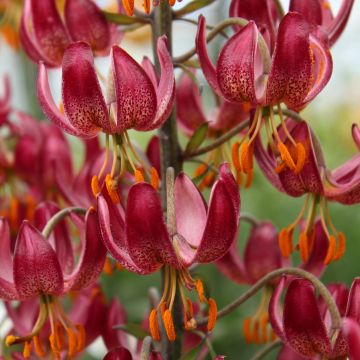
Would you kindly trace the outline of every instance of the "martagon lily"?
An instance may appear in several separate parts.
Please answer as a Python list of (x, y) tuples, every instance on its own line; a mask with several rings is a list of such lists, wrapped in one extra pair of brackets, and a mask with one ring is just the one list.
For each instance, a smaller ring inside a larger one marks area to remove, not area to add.
[[(209, 307), (208, 331), (212, 330), (216, 321), (216, 302), (205, 297), (201, 280), (196, 280), (191, 277), (189, 267), (195, 263), (207, 263), (215, 261), (227, 252), (236, 235), (240, 206), (240, 199), (237, 184), (227, 165), (223, 164), (220, 169), (219, 177), (212, 189), (208, 209), (200, 192), (188, 177), (182, 173), (178, 175), (174, 185), (170, 179), (167, 180), (168, 202), (167, 227), (163, 219), (161, 203), (158, 194), (152, 186), (142, 181), (130, 187), (126, 209), (120, 208), (113, 203), (105, 191), (99, 195), (97, 209), (103, 241), (114, 259), (127, 269), (140, 274), (150, 274), (163, 267), (165, 278), (164, 293), (156, 309), (152, 310), (149, 317), (150, 333), (155, 340), (160, 340), (158, 321), (158, 312), (160, 311), (168, 339), (173, 342), (176, 337), (172, 319), (172, 313), (176, 291), (179, 291), (184, 309), (184, 325), (187, 330), (196, 327), (191, 301), (185, 294), (185, 289), (191, 290), (196, 288), (201, 302), (206, 302)], [(227, 218), (227, 227), (223, 226), (223, 218)]]
[[(51, 325), (51, 334), (49, 338), (49, 346), (56, 359), (60, 359), (60, 352), (64, 350), (64, 343), (62, 339), (65, 332), (67, 337), (68, 349), (68, 355), (71, 356), (80, 351), (85, 344), (85, 335), (82, 325), (73, 323), (65, 314), (57, 298), (73, 290), (80, 290), (95, 282), (102, 270), (107, 252), (100, 239), (100, 230), (95, 210), (91, 207), (87, 212), (84, 220), (78, 217), (74, 218), (80, 231), (81, 251), (78, 263), (74, 264), (74, 252), (68, 232), (69, 230), (65, 223), (60, 223), (48, 240), (37, 228), (24, 221), (21, 226), (18, 235), (13, 256), (11, 252), (9, 230), (6, 220), (0, 219), (1, 243), (0, 297), (4, 300), (24, 300), (33, 298), (38, 296), (40, 300), (40, 308), (37, 320), (30, 333), (25, 336), (9, 335), (6, 339), (6, 345), (24, 343), (24, 358), (29, 357), (33, 343), (35, 352), (39, 355), (43, 353), (39, 335), (48, 317)], [(38, 228), (41, 229), (52, 215), (58, 211), (58, 207), (52, 203), (45, 203), (36, 210), (35, 217)]]
[[(92, 178), (92, 188), (95, 195), (100, 192), (99, 180), (102, 176), (109, 158), (109, 134), (113, 137), (113, 162), (111, 173), (107, 175), (105, 181), (109, 193), (116, 200), (117, 178), (121, 178), (125, 175), (126, 161), (130, 164), (137, 179), (143, 179), (145, 170), (153, 183), (159, 182), (156, 170), (147, 166), (136, 151), (130, 141), (127, 130), (132, 129), (143, 131), (153, 130), (161, 126), (167, 119), (172, 109), (175, 96), (175, 84), (172, 60), (167, 48), (166, 37), (162, 36), (157, 43), (157, 51), (161, 68), (161, 76), (159, 80), (153, 66), (148, 59), (144, 59), (142, 67), (119, 46), (113, 46), (111, 56), (111, 69), (108, 84), (108, 98), (106, 102), (97, 77), (90, 46), (83, 42), (78, 42), (69, 46), (64, 54), (62, 70), (62, 100), (64, 115), (57, 107), (52, 98), (48, 82), (47, 72), (44, 64), (40, 64), (38, 80), (38, 98), (41, 106), (46, 116), (63, 130), (72, 135), (83, 138), (92, 138), (102, 131), (106, 133), (106, 151), (105, 162), (98, 175)], [(133, 163), (132, 156), (138, 161), (140, 165)], [(117, 176), (116, 172), (119, 167), (121, 172)]]
[[(345, 358), (355, 350), (357, 337), (353, 337), (356, 328), (360, 323), (359, 299), (360, 293), (360, 279), (356, 278), (353, 282), (348, 296), (341, 288), (336, 287), (332, 290), (333, 296), (339, 308), (340, 314), (345, 317), (342, 331), (335, 333), (331, 328), (329, 322), (329, 313), (316, 298), (314, 288), (308, 280), (300, 279), (293, 279), (288, 286), (284, 300), (284, 308), (282, 312), (280, 310), (280, 298), (287, 281), (286, 278), (282, 278), (277, 287), (270, 302), (269, 309), (270, 320), (273, 328), (276, 333), (285, 344), (298, 354), (308, 359), (316, 359), (319, 355), (330, 359), (336, 359)], [(345, 312), (342, 311), (345, 302)]]
[[(241, 141), (234, 144), (234, 166), (236, 163), (239, 170), (251, 177), (253, 172), (253, 157), (254, 141), (262, 128), (263, 118), (266, 111), (265, 123), (268, 138), (272, 145), (272, 151), (278, 158), (279, 162), (283, 163), (295, 173), (300, 173), (305, 159), (304, 149), (301, 143), (296, 143), (287, 130), (282, 114), (280, 103), (284, 103), (290, 109), (299, 110), (305, 107), (324, 87), (330, 78), (332, 70), (332, 60), (328, 47), (323, 41), (312, 34), (309, 25), (302, 15), (296, 12), (289, 12), (281, 21), (277, 32), (274, 50), (269, 49), (256, 24), (251, 20), (226, 42), (222, 49), (214, 66), (207, 52), (205, 31), (206, 27), (205, 18), (200, 16), (196, 44), (200, 65), (209, 84), (218, 95), (233, 103), (249, 102), (256, 110), (247, 133), (242, 137)], [(280, 122), (286, 133), (287, 137), (296, 147), (296, 152), (291, 156), (287, 147), (279, 137), (275, 122), (273, 107), (278, 107)], [(240, 148), (240, 162), (238, 153)]]
[[(328, 209), (328, 201), (335, 201), (349, 205), (359, 203), (360, 199), (360, 152), (334, 171), (329, 171), (326, 167), (319, 143), (306, 121), (296, 122), (290, 119), (286, 121), (292, 137), (298, 142), (302, 144), (307, 156), (302, 169), (297, 175), (284, 166), (276, 167), (277, 163), (271, 152), (264, 149), (260, 138), (257, 139), (255, 147), (255, 155), (260, 168), (271, 183), (279, 190), (293, 197), (299, 197), (307, 193), (306, 200), (296, 220), (280, 232), (279, 237), (280, 249), (285, 257), (289, 257), (293, 250), (292, 240), (295, 227), (299, 224), (308, 207), (308, 215), (305, 227), (300, 233), (299, 240), (299, 246), (300, 254), (304, 262), (308, 259), (312, 251), (314, 236), (314, 224), (317, 206), (319, 207), (321, 223), (329, 243), (327, 255), (324, 260), (325, 264), (341, 258), (345, 250), (345, 237), (343, 233), (337, 231), (331, 220)], [(297, 151), (288, 138), (285, 142), (291, 154)], [(357, 141), (356, 136), (358, 130), (355, 125), (353, 128), (354, 140)], [(280, 131), (280, 136), (285, 138), (284, 132)], [(276, 172), (272, 169), (276, 168)]]

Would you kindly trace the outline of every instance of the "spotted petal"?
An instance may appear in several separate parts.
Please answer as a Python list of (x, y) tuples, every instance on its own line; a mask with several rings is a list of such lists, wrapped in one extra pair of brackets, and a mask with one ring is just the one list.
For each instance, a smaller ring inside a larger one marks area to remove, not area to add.
[(349, 359), (352, 360), (356, 360), (360, 358), (360, 327), (359, 323), (351, 318), (346, 318), (343, 320), (342, 329), (343, 333), (347, 341), (349, 349)]

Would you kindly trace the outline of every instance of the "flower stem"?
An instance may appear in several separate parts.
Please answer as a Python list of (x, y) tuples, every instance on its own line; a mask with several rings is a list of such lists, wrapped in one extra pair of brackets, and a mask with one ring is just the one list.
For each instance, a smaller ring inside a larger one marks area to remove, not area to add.
[(267, 355), (274, 349), (282, 344), (281, 340), (278, 339), (268, 344), (260, 349), (250, 360), (259, 360), (263, 358)]
[[(338, 330), (341, 326), (341, 316), (334, 300), (331, 294), (326, 287), (317, 277), (310, 273), (299, 268), (280, 268), (266, 275), (257, 282), (233, 302), (226, 306), (218, 312), (218, 318), (224, 317), (233, 311), (239, 306), (245, 302), (259, 291), (263, 287), (275, 278), (284, 275), (294, 275), (309, 280), (325, 301), (328, 307), (331, 317), (333, 330)], [(196, 320), (199, 326), (207, 324), (208, 318), (207, 317)]]
[(43, 229), (42, 234), (45, 238), (49, 238), (48, 237), (58, 223), (64, 219), (64, 218), (72, 213), (83, 214), (85, 214), (87, 210), (83, 208), (79, 207), (70, 207), (63, 209), (58, 212), (51, 217)]

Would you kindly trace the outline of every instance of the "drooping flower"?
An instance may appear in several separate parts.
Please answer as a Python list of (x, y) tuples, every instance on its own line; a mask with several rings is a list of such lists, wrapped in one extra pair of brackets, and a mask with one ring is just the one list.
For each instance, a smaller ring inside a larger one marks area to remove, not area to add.
[[(236, 182), (227, 165), (223, 165), (220, 169), (220, 174), (212, 189), (208, 210), (198, 189), (185, 174), (180, 174), (177, 178), (172, 193), (172, 185), (168, 190), (168, 211), (172, 212), (172, 216), (168, 217), (168, 229), (165, 225), (160, 200), (157, 193), (152, 186), (146, 183), (138, 183), (132, 186), (129, 192), (127, 206), (125, 210), (116, 206), (105, 192), (98, 196), (98, 204), (97, 208), (103, 240), (113, 258), (128, 270), (142, 274), (148, 274), (154, 272), (163, 267), (165, 274), (165, 287), (163, 295), (156, 309), (152, 310), (149, 318), (151, 335), (156, 340), (160, 339), (157, 315), (160, 310), (168, 339), (174, 341), (176, 336), (172, 320), (172, 312), (176, 291), (180, 291), (182, 301), (184, 309), (184, 328), (192, 328), (196, 326), (190, 301), (185, 294), (185, 288), (190, 290), (196, 288), (201, 302), (206, 302), (209, 307), (209, 315), (208, 330), (211, 331), (215, 324), (216, 318), (216, 304), (214, 300), (205, 297), (201, 281), (192, 279), (188, 269), (192, 264), (213, 262), (225, 254), (231, 245), (236, 235), (240, 204), (239, 194)], [(223, 226), (223, 218), (227, 218), (227, 227)]]
[[(329, 243), (327, 256), (324, 261), (326, 265), (334, 260), (340, 259), (345, 252), (345, 237), (343, 233), (337, 231), (331, 220), (328, 209), (328, 201), (336, 201), (347, 205), (359, 203), (360, 199), (360, 152), (336, 170), (331, 172), (326, 167), (319, 143), (309, 126), (305, 121), (297, 123), (291, 119), (286, 121), (292, 137), (297, 143), (301, 143), (305, 151), (306, 157), (301, 171), (296, 175), (282, 164), (278, 164), (274, 156), (264, 148), (259, 137), (255, 146), (255, 155), (260, 168), (271, 183), (279, 190), (293, 197), (298, 197), (306, 194), (306, 200), (296, 220), (280, 232), (279, 237), (280, 248), (284, 256), (290, 256), (293, 247), (292, 240), (295, 226), (299, 224), (308, 208), (308, 217), (304, 228), (299, 237), (299, 249), (303, 261), (307, 261), (311, 253), (314, 233), (314, 223), (317, 209), (319, 206), (321, 223)], [(292, 155), (297, 151), (288, 138), (285, 142)], [(279, 136), (284, 137), (287, 136), (281, 131)]]
[(35, 0), (25, 0), (21, 18), (20, 31), (20, 36), (23, 48), (27, 54), (37, 64), (40, 60), (50, 67), (56, 67), (61, 65), (63, 56), (66, 49), (72, 42), (81, 41), (87, 42), (96, 55), (106, 55), (110, 50), (112, 45), (118, 43), (122, 36), (116, 26), (107, 22), (105, 17), (93, 0), (66, 0), (64, 10), (64, 23), (57, 8), (56, 0), (45, 0), (40, 2)]
[[(346, 337), (342, 331), (338, 332), (333, 340), (334, 332), (327, 320), (328, 315), (328, 311), (322, 311), (315, 294), (314, 286), (308, 280), (302, 279), (295, 279), (290, 282), (284, 300), (284, 308), (282, 312), (280, 310), (280, 298), (285, 286), (286, 279), (282, 278), (277, 287), (270, 302), (269, 311), (270, 319), (273, 329), (283, 342), (298, 354), (307, 358), (313, 358), (319, 355), (323, 356), (329, 359), (338, 359), (349, 355), (349, 346)], [(335, 287), (332, 291), (334, 299), (339, 307), (340, 314), (346, 318), (351, 318), (358, 326), (360, 323), (359, 301), (360, 291), (360, 281), (357, 277), (353, 282), (347, 298), (346, 311), (342, 312), (342, 305), (344, 301), (345, 292), (337, 293), (338, 288)]]
[[(152, 0), (154, 1), (148, 0), (143, 0), (142, 3), (143, 8), (146, 14), (150, 14), (151, 8), (151, 3), (155, 6), (159, 6), (160, 2), (162, 2), (166, 1), (171, 6), (175, 5), (176, 1), (176, 0)], [(136, 0), (122, 0), (122, 4), (125, 11), (128, 16), (132, 16), (134, 12), (134, 9)], [(183, 0), (178, 0), (180, 2)]]
[[(100, 231), (96, 213), (91, 207), (86, 214), (85, 221), (77, 216), (76, 221), (80, 231), (81, 252), (76, 266), (74, 260), (74, 252), (65, 223), (60, 224), (47, 240), (37, 228), (24, 221), (20, 228), (16, 242), (13, 258), (10, 247), (10, 240), (8, 226), (4, 219), (0, 220), (1, 230), (4, 235), (1, 243), (3, 248), (1, 252), (2, 268), (0, 279), (0, 297), (5, 300), (22, 300), (40, 297), (40, 308), (38, 317), (30, 333), (24, 336), (9, 335), (6, 340), (7, 345), (24, 343), (24, 356), (30, 354), (33, 341), (35, 352), (41, 348), (38, 336), (43, 327), (48, 316), (51, 326), (51, 333), (49, 339), (49, 346), (55, 357), (59, 358), (64, 346), (62, 338), (66, 333), (68, 345), (68, 355), (71, 356), (83, 349), (85, 333), (82, 326), (73, 323), (65, 314), (57, 298), (73, 290), (80, 290), (95, 282), (102, 270), (106, 255), (106, 250), (99, 239)], [(53, 214), (58, 211), (58, 207), (50, 202), (39, 207), (35, 215), (37, 226), (40, 230)]]
[[(215, 67), (211, 61), (207, 51), (205, 31), (206, 27), (205, 18), (200, 16), (196, 44), (200, 65), (209, 84), (218, 95), (233, 103), (248, 102), (256, 106), (256, 110), (251, 120), (249, 129), (239, 143), (235, 143), (234, 164), (238, 164), (239, 170), (251, 177), (253, 169), (253, 161), (254, 141), (261, 130), (264, 117), (268, 140), (272, 143), (272, 152), (296, 174), (301, 171), (304, 161), (304, 149), (302, 145), (295, 142), (286, 127), (282, 114), (280, 103), (283, 103), (291, 109), (299, 110), (306, 106), (323, 88), (330, 78), (332, 70), (332, 60), (328, 47), (323, 41), (312, 34), (308, 23), (299, 13), (289, 12), (282, 20), (279, 26), (274, 49), (269, 49), (259, 30), (252, 20), (227, 41), (220, 53)], [(276, 125), (273, 107), (277, 106), (281, 125), (292, 144), (296, 145), (296, 154), (290, 155), (288, 148), (279, 137)], [(240, 148), (240, 159), (237, 153)]]
[(111, 173), (107, 175), (105, 180), (109, 193), (115, 195), (118, 179), (124, 176), (126, 168), (126, 161), (131, 166), (137, 178), (144, 178), (144, 170), (150, 178), (158, 178), (157, 172), (147, 166), (136, 151), (129, 138), (127, 130), (149, 131), (160, 127), (167, 119), (171, 111), (175, 96), (173, 67), (171, 58), (167, 48), (166, 37), (161, 37), (158, 41), (157, 49), (161, 67), (161, 76), (158, 81), (154, 69), (149, 60), (145, 59), (142, 67), (120, 47), (114, 46), (111, 54), (112, 66), (108, 88), (108, 98), (106, 102), (101, 90), (94, 66), (90, 47), (86, 43), (80, 42), (70, 45), (65, 52), (62, 70), (62, 102), (64, 110), (63, 115), (53, 101), (49, 87), (46, 68), (41, 63), (38, 80), (38, 97), (42, 108), (47, 117), (69, 134), (83, 138), (92, 138), (102, 131), (106, 133), (106, 153), (104, 165), (98, 176), (94, 176), (92, 183), (93, 193), (97, 194), (100, 190), (99, 179), (103, 174), (109, 158), (109, 136), (112, 135), (113, 145), (113, 162)]

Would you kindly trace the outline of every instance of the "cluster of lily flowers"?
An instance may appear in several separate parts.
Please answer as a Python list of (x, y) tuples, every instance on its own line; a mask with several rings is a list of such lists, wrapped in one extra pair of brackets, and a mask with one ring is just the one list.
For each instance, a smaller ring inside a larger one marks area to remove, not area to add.
[[(343, 32), (351, 12), (354, 0), (343, 0), (336, 17), (325, 0), (290, 1), (289, 11), (283, 15), (275, 0), (231, 0), (229, 12), (230, 35), (222, 45), (215, 65), (209, 56), (206, 18), (200, 15), (193, 47), (197, 61), (172, 57), (166, 35), (160, 36), (156, 42), (157, 68), (146, 56), (140, 64), (120, 45), (126, 28), (113, 24), (93, 0), (65, 0), (60, 4), (54, 0), (24, 0), (23, 4), (2, 0), (0, 7), (3, 18), (1, 31), (10, 44), (20, 43), (27, 56), (38, 65), (37, 99), (47, 121), (41, 121), (11, 106), (11, 86), (7, 76), (3, 82), (3, 95), (0, 99), (0, 183), (2, 188), (0, 215), (0, 296), (13, 327), (4, 339), (7, 348), (1, 356), (19, 359), (54, 358), (80, 358), (95, 339), (101, 336), (109, 352), (104, 359), (142, 359), (147, 339), (152, 339), (147, 358), (165, 359), (161, 344), (184, 336), (183, 353), (203, 343), (215, 328), (218, 312), (217, 305), (193, 270), (204, 263), (212, 263), (234, 283), (252, 286), (273, 271), (293, 266), (320, 278), (327, 266), (343, 257), (346, 246), (346, 235), (336, 228), (328, 210), (329, 202), (351, 205), (360, 203), (360, 129), (355, 123), (349, 131), (359, 151), (334, 171), (326, 167), (319, 139), (300, 113), (325, 87), (332, 74), (331, 48)], [(339, 329), (331, 327), (329, 304), (317, 295), (312, 282), (294, 275), (285, 275), (273, 279), (264, 287), (258, 311), (243, 322), (243, 335), (247, 343), (261, 344), (280, 340), (283, 345), (277, 359), (360, 359), (360, 281), (357, 277), (349, 290), (342, 284), (330, 284), (328, 288), (342, 319)], [(116, 297), (107, 302), (99, 280), (102, 273), (111, 274), (116, 268), (145, 276), (161, 270), (163, 278), (163, 295), (144, 312), (143, 335), (132, 347), (124, 332), (114, 328), (126, 323), (126, 311)], [(240, 193), (252, 185), (255, 161), (267, 180), (279, 191), (293, 197), (305, 197), (297, 218), (279, 232), (271, 222), (249, 219), (251, 228), (243, 255), (239, 253), (237, 241), (241, 216)], [(192, 177), (185, 173), (163, 168), (161, 142), (158, 136), (153, 136), (144, 150), (131, 139), (130, 130), (145, 132), (162, 128), (171, 115), (176, 103), (176, 124), (189, 139), (189, 146), (181, 154), (181, 160), (195, 159), (199, 164)], [(167, 6), (167, 2), (143, 1), (143, 11), (134, 7), (134, 0), (117, 2), (117, 14), (123, 22), (138, 18), (150, 21), (155, 6)], [(49, 88), (48, 73), (51, 68), (62, 68), (61, 101), (56, 103)], [(200, 72), (200, 68), (213, 93), (215, 107), (209, 112), (203, 104), (197, 78)], [(75, 154), (65, 133), (77, 138), (84, 150), (84, 158), (80, 170), (74, 171)], [(103, 77), (94, 64), (94, 56), (110, 56), (108, 77)], [(174, 65), (183, 62), (181, 75), (175, 79)], [(205, 138), (218, 146), (200, 147)], [(300, 253), (300, 264), (293, 261), (292, 253)], [(195, 10), (207, 3), (193, 0)], [(204, 358), (208, 352), (205, 345), (198, 358)], [(209, 200), (202, 194), (210, 189)]]

